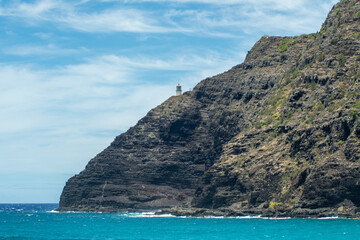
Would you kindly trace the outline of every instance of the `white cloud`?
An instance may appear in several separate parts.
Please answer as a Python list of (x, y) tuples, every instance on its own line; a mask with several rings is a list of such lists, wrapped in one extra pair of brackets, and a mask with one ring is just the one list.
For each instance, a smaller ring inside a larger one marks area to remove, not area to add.
[(32, 35), (39, 37), (41, 39), (46, 40), (50, 39), (53, 35), (52, 33), (48, 33), (38, 32), (39, 33), (35, 33)]
[[(170, 2), (182, 4), (191, 3), (200, 3), (208, 5), (242, 5), (251, 6), (257, 8), (266, 8), (276, 10), (299, 10), (299, 8), (303, 7), (310, 4), (313, 5), (317, 5), (320, 3), (327, 3), (333, 5), (340, 1), (338, 0), (325, 1), (321, 0), (263, 0), (259, 0), (255, 1), (251, 0), (126, 0), (125, 2), (129, 3), (144, 2), (155, 2), (168, 3)], [(101, 2), (123, 2), (123, 0), (98, 0)]]
[(26, 3), (14, 4), (7, 6), (0, 7), (0, 16), (8, 17), (7, 16), (20, 18), (27, 22), (34, 24), (42, 21), (58, 23), (62, 24), (70, 28), (82, 31), (89, 32), (146, 32), (159, 33), (163, 32), (180, 31), (168, 27), (158, 26), (157, 19), (145, 11), (141, 11), (136, 9), (123, 7), (114, 9), (106, 9), (103, 11), (84, 12), (77, 8), (80, 4), (84, 4), (87, 2), (76, 2), (72, 3), (58, 0), (40, 0), (32, 3)]
[(170, 32), (174, 30), (164, 27), (159, 26), (156, 20), (146, 16), (143, 12), (133, 9), (117, 9), (115, 10), (107, 10), (103, 12), (99, 13), (95, 13), (87, 14), (83, 13), (79, 14), (75, 14), (73, 13), (66, 16), (56, 20), (63, 23), (64, 23), (68, 26), (81, 31), (90, 32), (149, 32), (153, 33)]
[(61, 1), (51, 0), (40, 0), (32, 3), (23, 2), (15, 1), (9, 4), (5, 4), (0, 2), (2, 5), (0, 9), (0, 16), (8, 16), (39, 20), (43, 19), (46, 14), (51, 13), (55, 9), (60, 12), (65, 10), (69, 10), (68, 5)]
[[(180, 18), (181, 24), (185, 27), (196, 29), (192, 32), (199, 32), (207, 34), (221, 33), (221, 32), (234, 34), (241, 32), (251, 35), (258, 32), (267, 33), (286, 32), (290, 34), (308, 33), (318, 31), (327, 13), (335, 1), (333, 0), (332, 3), (323, 3), (307, 1), (291, 1), (267, 0), (265, 1), (225, 1), (225, 5), (201, 9), (187, 9), (183, 10), (175, 9), (170, 10), (165, 14), (166, 18), (171, 20)], [(204, 3), (221, 3), (217, 1), (204, 1)], [(226, 3), (236, 3), (235, 5), (227, 6)]]
[(4, 54), (13, 55), (23, 56), (30, 55), (53, 55), (51, 56), (58, 55), (72, 55), (87, 51), (87, 49), (86, 48), (74, 49), (64, 49), (57, 46), (53, 44), (50, 44), (41, 46), (23, 45), (19, 45), (21, 46), (13, 45), (14, 46), (4, 48), (2, 51)]
[[(317, 27), (323, 22), (324, 16), (337, 0), (326, 1), (322, 0), (313, 1), (307, 0), (261, 0), (257, 1), (243, 0), (181, 0), (165, 1), (161, 0), (115, 1), (111, 9), (107, 8), (102, 10), (86, 12), (82, 10), (81, 6), (86, 6), (89, 1), (68, 2), (59, 0), (40, 0), (32, 3), (23, 3), (4, 6), (0, 10), (0, 15), (17, 17), (33, 23), (43, 21), (56, 23), (79, 31), (90, 32), (125, 32), (148, 33), (158, 33), (179, 32), (189, 34), (206, 34), (220, 37), (235, 36), (228, 31), (241, 31), (250, 33), (256, 31), (271, 32), (278, 30), (296, 33), (314, 31), (314, 21)], [(203, 8), (189, 9), (171, 5), (171, 2), (181, 4), (193, 2), (206, 4)], [(160, 8), (139, 9), (137, 3), (146, 2), (160, 2), (164, 5)]]

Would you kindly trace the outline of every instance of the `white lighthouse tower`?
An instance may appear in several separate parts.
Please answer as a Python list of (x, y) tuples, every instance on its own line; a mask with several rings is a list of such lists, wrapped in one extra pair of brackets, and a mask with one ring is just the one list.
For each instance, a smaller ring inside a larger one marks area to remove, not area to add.
[(178, 96), (182, 95), (181, 85), (179, 83), (176, 87), (176, 96)]

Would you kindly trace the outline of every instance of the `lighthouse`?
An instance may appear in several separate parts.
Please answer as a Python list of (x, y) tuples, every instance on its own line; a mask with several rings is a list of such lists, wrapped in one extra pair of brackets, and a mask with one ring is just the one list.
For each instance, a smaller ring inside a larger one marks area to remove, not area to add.
[(176, 87), (176, 96), (178, 96), (182, 95), (181, 85), (179, 83)]

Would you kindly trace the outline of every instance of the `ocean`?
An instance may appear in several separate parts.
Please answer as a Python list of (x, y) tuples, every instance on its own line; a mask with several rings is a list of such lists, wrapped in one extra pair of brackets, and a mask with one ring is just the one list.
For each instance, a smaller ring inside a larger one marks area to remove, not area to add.
[(243, 218), (190, 218), (174, 217), (170, 215), (158, 216), (151, 212), (147, 213), (62, 213), (51, 211), (57, 208), (57, 204), (0, 204), (0, 239), (18, 240), (23, 239), (45, 239), (49, 240), (56, 239), (82, 239), (169, 239), (242, 239), (246, 240), (257, 239), (320, 239), (328, 240), (351, 239), (360, 239), (360, 220), (329, 218), (331, 219), (272, 219), (241, 217)]

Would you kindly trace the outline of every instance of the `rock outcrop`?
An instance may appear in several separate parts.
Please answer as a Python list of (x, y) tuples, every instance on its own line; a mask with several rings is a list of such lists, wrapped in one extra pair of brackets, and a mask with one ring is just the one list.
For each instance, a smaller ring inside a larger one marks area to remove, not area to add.
[(61, 196), (59, 210), (64, 211), (136, 211), (158, 209), (180, 215), (250, 215), (306, 217), (333, 216), (360, 217), (360, 2), (356, 0), (343, 0), (331, 10), (319, 33), (294, 37), (263, 37), (254, 45), (243, 63), (222, 74), (203, 80), (191, 91), (169, 99), (151, 111), (133, 127), (116, 138), (112, 144), (88, 163), (85, 170), (68, 180)]

